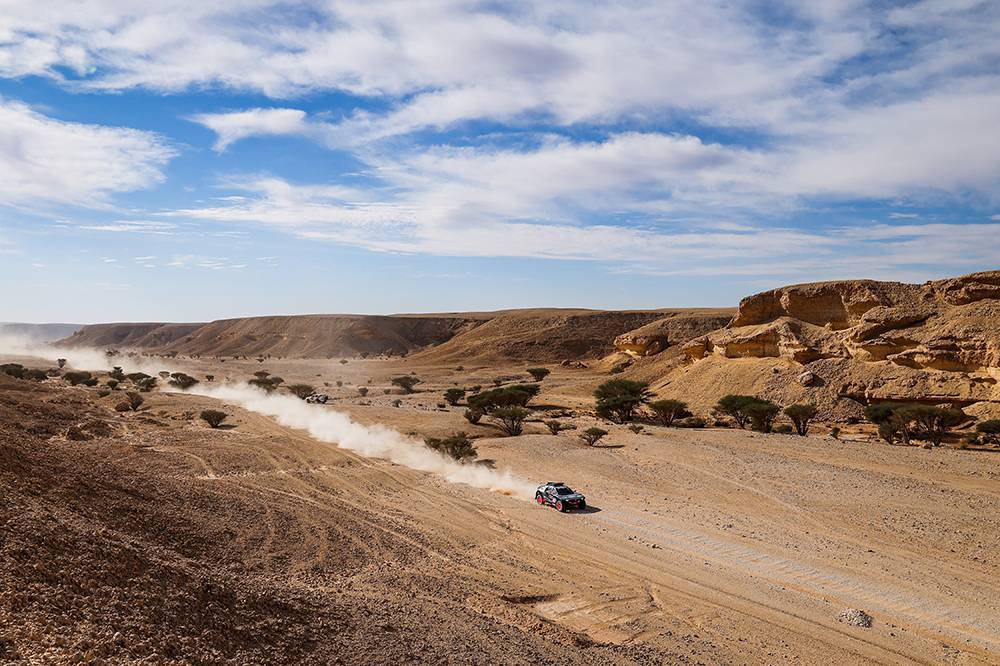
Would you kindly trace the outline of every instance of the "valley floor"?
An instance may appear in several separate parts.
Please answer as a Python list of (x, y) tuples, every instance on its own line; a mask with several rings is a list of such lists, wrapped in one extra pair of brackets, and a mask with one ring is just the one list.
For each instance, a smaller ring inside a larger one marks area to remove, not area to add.
[[(372, 361), (331, 362), (270, 361), (263, 367), (291, 382), (330, 383), (331, 405), (360, 421), (427, 436), (466, 430), (478, 436), (479, 458), (534, 482), (560, 479), (587, 494), (590, 510), (572, 515), (339, 449), (259, 415), (197, 395), (153, 393), (138, 412), (119, 415), (94, 390), (3, 380), (0, 391), (0, 662), (57, 663), (77, 660), (262, 663), (875, 663), (982, 664), (1000, 662), (1000, 453), (891, 447), (871, 442), (714, 430), (698, 431), (649, 427), (637, 434), (615, 425), (600, 447), (586, 447), (571, 430), (553, 437), (536, 421), (518, 438), (501, 438), (489, 425), (471, 426), (462, 417), (463, 407), (438, 408), (440, 392), (456, 383), (489, 385), (493, 376), (518, 373), (516, 368), (436, 368)], [(596, 422), (586, 413), (587, 395), (602, 377), (589, 370), (556, 368), (536, 402), (581, 429)], [(259, 363), (183, 361), (191, 374), (246, 379)], [(391, 376), (413, 371), (425, 381), (414, 395), (385, 394)], [(207, 407), (222, 407), (233, 427), (213, 431), (193, 417)], [(869, 630), (837, 620), (847, 608), (861, 608), (875, 618)], [(79, 424), (91, 439), (71, 442), (63, 435)]]

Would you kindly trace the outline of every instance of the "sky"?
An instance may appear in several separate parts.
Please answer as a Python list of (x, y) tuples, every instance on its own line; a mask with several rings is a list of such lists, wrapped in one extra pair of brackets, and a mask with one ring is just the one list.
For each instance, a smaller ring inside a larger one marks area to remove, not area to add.
[(0, 0), (0, 321), (198, 321), (259, 314), (432, 312), (529, 307), (637, 308), (735, 305), (745, 295), (791, 283), (831, 279), (868, 278), (918, 282), (1000, 267), (1000, 4), (989, 0), (863, 2), (859, 0), (491, 1), (408, 0), (397, 2), (230, 0)]

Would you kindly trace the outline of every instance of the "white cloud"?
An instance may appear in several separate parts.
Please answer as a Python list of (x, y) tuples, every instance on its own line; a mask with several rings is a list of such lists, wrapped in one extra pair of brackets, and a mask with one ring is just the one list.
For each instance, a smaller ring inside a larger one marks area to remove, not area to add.
[(306, 114), (301, 110), (282, 108), (255, 108), (243, 111), (194, 115), (191, 120), (203, 125), (216, 133), (218, 138), (214, 146), (215, 151), (224, 151), (231, 143), (247, 137), (265, 135), (292, 135), (309, 133), (311, 127), (305, 122)]
[(79, 225), (78, 228), (86, 230), (115, 233), (144, 233), (162, 235), (170, 235), (176, 227), (176, 225), (160, 221), (134, 220), (127, 221), (118, 221), (101, 224), (87, 224)]
[(0, 197), (0, 204), (20, 206), (42, 206), (52, 204), (71, 204), (89, 206), (106, 205), (109, 194), (145, 188), (163, 180), (162, 166), (173, 156), (173, 151), (157, 135), (132, 129), (66, 122), (52, 119), (20, 103), (0, 99)]

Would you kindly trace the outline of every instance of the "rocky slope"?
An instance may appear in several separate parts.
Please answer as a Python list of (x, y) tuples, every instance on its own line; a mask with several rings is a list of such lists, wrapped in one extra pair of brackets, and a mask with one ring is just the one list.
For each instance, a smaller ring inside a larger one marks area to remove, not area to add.
[(1000, 401), (1000, 390), (996, 385), (1000, 370), (1000, 272), (993, 271), (918, 285), (866, 280), (827, 282), (788, 286), (744, 298), (730, 324), (682, 344), (688, 362), (681, 367), (672, 359), (654, 379), (654, 388), (669, 392), (680, 392), (705, 408), (724, 393), (755, 393), (782, 402), (809, 401), (819, 404), (828, 416), (857, 415), (862, 404), (875, 400), (910, 400), (967, 405)]
[(568, 360), (595, 358), (606, 355), (614, 349), (613, 342), (617, 336), (663, 318), (670, 311), (618, 311), (532, 309), (503, 312), (477, 327), (415, 357), (424, 362), (474, 362), (519, 361), (552, 363)]
[(126, 347), (140, 349), (149, 349), (165, 347), (197, 330), (203, 324), (197, 323), (104, 323), (85, 326), (59, 342), (60, 345), (98, 348), (113, 347)]

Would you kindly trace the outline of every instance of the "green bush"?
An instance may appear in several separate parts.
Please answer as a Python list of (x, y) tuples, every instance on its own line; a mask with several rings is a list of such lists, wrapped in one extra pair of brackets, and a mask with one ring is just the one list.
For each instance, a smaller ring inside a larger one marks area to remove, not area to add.
[(445, 391), (443, 396), (446, 402), (450, 405), (455, 406), (465, 397), (466, 393), (464, 389), (458, 388), (450, 388)]
[(71, 371), (63, 374), (63, 379), (65, 380), (74, 386), (85, 383), (92, 378), (91, 373), (86, 371)]
[(413, 376), (407, 375), (396, 377), (391, 379), (391, 384), (402, 389), (405, 394), (409, 394), (414, 393), (414, 387), (421, 382), (419, 379)]
[(24, 378), (24, 374), (26, 369), (23, 365), (16, 363), (7, 363), (0, 365), (0, 373), (16, 378), (20, 379)]
[(314, 393), (314, 387), (311, 385), (303, 383), (298, 383), (296, 384), (288, 385), (286, 387), (290, 393), (303, 400)]
[(126, 392), (126, 401), (131, 411), (137, 411), (144, 402), (144, 398), (140, 394), (136, 392)]
[(211, 428), (218, 428), (225, 420), (229, 415), (219, 410), (209, 409), (207, 410), (203, 410), (200, 414), (200, 418), (206, 422)]
[(539, 393), (540, 387), (536, 384), (517, 384), (505, 387), (492, 389), (474, 394), (468, 397), (467, 402), (470, 407), (477, 408), (488, 413), (498, 408), (509, 407), (526, 407), (529, 401)]
[(198, 380), (191, 376), (181, 372), (175, 372), (170, 375), (171, 378), (168, 383), (172, 387), (182, 390), (186, 390), (198, 383)]
[(551, 372), (549, 369), (542, 367), (535, 367), (531, 368), (528, 368), (527, 371), (537, 383), (545, 379)]
[(464, 432), (460, 432), (450, 437), (444, 438), (425, 438), (425, 445), (429, 448), (462, 463), (476, 458), (478, 454), (472, 441)]
[(716, 412), (731, 417), (740, 428), (745, 428), (750, 419), (745, 409), (747, 405), (759, 401), (755, 396), (733, 394), (729, 394), (720, 399), (714, 408)]
[(588, 446), (595, 446), (609, 432), (598, 427), (592, 427), (583, 431), (579, 436)]
[(671, 426), (676, 419), (685, 417), (690, 415), (687, 409), (687, 404), (682, 401), (670, 399), (664, 399), (655, 401), (650, 403), (649, 407), (652, 411), (656, 420), (663, 425), (667, 426)]
[(523, 433), (523, 422), (529, 416), (530, 412), (522, 407), (513, 406), (509, 407), (500, 407), (495, 409), (490, 412), (490, 418), (497, 426), (502, 431), (509, 436), (517, 436)]
[(916, 403), (876, 403), (866, 407), (865, 414), (867, 419), (878, 426), (879, 435), (888, 443), (893, 444), (898, 435), (904, 445), (909, 445), (912, 437), (927, 440), (931, 445), (939, 446), (948, 432), (969, 418), (960, 408), (946, 408)]
[(759, 400), (745, 404), (743, 407), (744, 412), (750, 420), (753, 430), (764, 433), (768, 433), (772, 431), (774, 420), (781, 411), (781, 407), (767, 400)]
[(596, 409), (598, 416), (619, 423), (624, 423), (632, 420), (636, 409), (642, 405), (648, 403), (652, 396), (647, 383), (622, 379), (614, 379), (601, 384), (594, 392), (596, 400)]
[(792, 420), (796, 433), (801, 436), (807, 435), (810, 421), (816, 416), (817, 410), (816, 406), (811, 404), (794, 404), (784, 409), (785, 414)]

